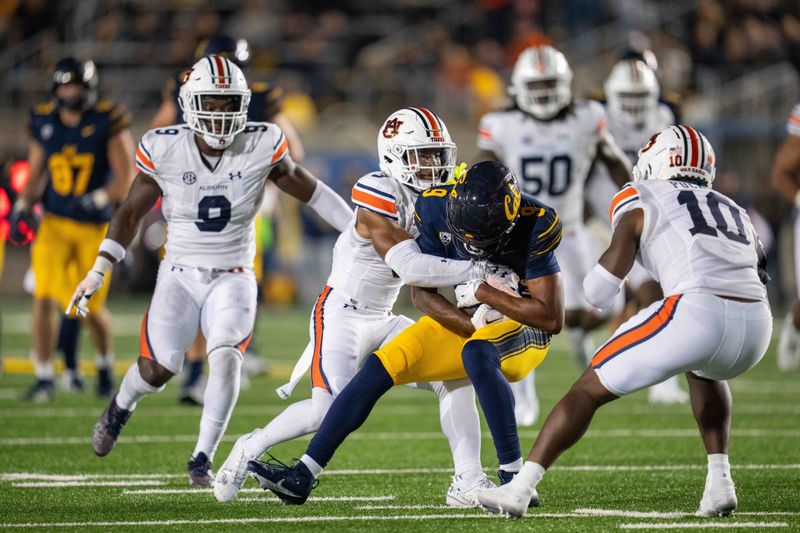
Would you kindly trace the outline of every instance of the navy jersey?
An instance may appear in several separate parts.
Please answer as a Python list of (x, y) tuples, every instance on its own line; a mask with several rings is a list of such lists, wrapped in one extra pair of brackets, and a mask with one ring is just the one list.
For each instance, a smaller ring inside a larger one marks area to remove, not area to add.
[[(251, 97), (248, 108), (248, 122), (273, 122), (274, 117), (281, 111), (282, 98), (283, 93), (281, 88), (272, 86), (264, 82), (254, 82), (249, 85), (251, 92)], [(184, 73), (177, 75), (169, 80), (163, 94), (163, 98), (167, 100), (171, 99), (175, 104), (178, 110), (175, 122), (177, 124), (185, 123), (178, 99), (181, 83)]]
[(39, 104), (31, 110), (29, 129), (30, 137), (43, 147), (46, 154), (45, 169), (49, 177), (42, 200), (45, 211), (82, 222), (108, 222), (111, 218), (114, 209), (110, 206), (100, 209), (82, 207), (80, 197), (105, 186), (113, 179), (107, 153), (108, 140), (130, 125), (132, 117), (124, 108), (107, 101), (101, 101), (92, 108), (84, 112), (78, 125), (74, 127), (68, 127), (61, 122), (56, 105), (52, 103)]
[[(528, 195), (522, 193), (519, 217), (508, 241), (496, 254), (488, 258), (490, 262), (510, 267), (523, 280), (529, 280), (561, 272), (554, 251), (560, 242), (562, 233), (561, 225), (556, 211)], [(442, 187), (426, 190), (416, 200), (416, 221), (420, 234), (417, 241), (422, 251), (429, 254), (454, 259), (469, 259), (461, 255), (454, 242), (454, 238), (446, 222), (446, 203), (451, 187)], [(522, 295), (525, 287), (520, 286)]]

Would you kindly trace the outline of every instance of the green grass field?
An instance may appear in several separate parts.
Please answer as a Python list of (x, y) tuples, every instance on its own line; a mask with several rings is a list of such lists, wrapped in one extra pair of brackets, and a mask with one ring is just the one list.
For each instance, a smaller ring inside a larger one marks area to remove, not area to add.
[[(563, 456), (538, 487), (543, 505), (523, 520), (504, 519), (475, 510), (453, 510), (444, 506), (444, 494), (450, 482), (451, 461), (447, 444), (439, 429), (437, 403), (433, 394), (400, 387), (381, 400), (369, 421), (345, 443), (330, 465), (306, 506), (284, 506), (249, 479), (238, 501), (219, 505), (209, 492), (188, 488), (185, 464), (193, 448), (201, 411), (176, 405), (176, 386), (142, 401), (113, 452), (106, 458), (94, 457), (89, 442), (92, 425), (105, 403), (91, 396), (60, 393), (51, 405), (32, 405), (18, 400), (33, 376), (11, 373), (0, 377), (0, 528), (107, 530), (142, 528), (189, 531), (202, 529), (249, 530), (431, 530), (538, 529), (550, 531), (603, 531), (621, 529), (730, 527), (800, 529), (800, 375), (778, 374), (773, 350), (758, 367), (731, 385), (734, 395), (733, 437), (730, 454), (740, 505), (734, 518), (702, 519), (692, 516), (700, 499), (705, 477), (705, 455), (688, 406), (650, 406), (641, 392), (602, 409), (585, 439)], [(221, 465), (237, 436), (265, 423), (286, 405), (273, 392), (307, 341), (307, 309), (264, 311), (258, 318), (259, 349), (273, 362), (273, 375), (255, 378), (242, 394), (214, 464)], [(520, 431), (524, 454), (528, 450), (542, 419), (579, 373), (561, 337), (536, 375), (543, 413), (535, 428)], [(6, 356), (25, 357), (29, 348), (27, 301), (3, 301), (3, 350)], [(135, 357), (139, 323), (146, 301), (114, 301), (117, 359)], [(273, 448), (275, 456), (287, 460), (303, 453), (307, 438)], [(497, 463), (488, 431), (484, 427), (483, 462), (492, 477)], [(296, 399), (309, 396), (308, 382), (297, 387)], [(92, 353), (87, 337), (83, 339), (84, 360)]]

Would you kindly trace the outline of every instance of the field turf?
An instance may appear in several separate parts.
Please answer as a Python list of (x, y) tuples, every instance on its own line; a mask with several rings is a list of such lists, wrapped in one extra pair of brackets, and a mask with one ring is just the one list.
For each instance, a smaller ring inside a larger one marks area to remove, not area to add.
[[(52, 404), (34, 405), (19, 400), (33, 376), (8, 372), (0, 378), (0, 528), (179, 531), (219, 530), (361, 530), (382, 531), (481, 530), (604, 531), (622, 529), (679, 529), (716, 528), (800, 530), (800, 374), (779, 374), (772, 349), (758, 367), (733, 383), (734, 413), (730, 456), (740, 504), (734, 518), (703, 519), (692, 516), (701, 497), (705, 476), (705, 455), (688, 406), (649, 406), (642, 392), (602, 408), (585, 438), (562, 458), (538, 486), (543, 505), (521, 521), (495, 517), (478, 510), (455, 510), (444, 507), (444, 494), (450, 482), (451, 459), (446, 441), (440, 432), (436, 399), (431, 393), (400, 387), (381, 400), (367, 423), (340, 448), (306, 506), (284, 506), (249, 479), (238, 501), (219, 505), (209, 492), (188, 488), (185, 465), (194, 446), (200, 410), (176, 404), (176, 385), (141, 402), (113, 452), (106, 458), (94, 457), (89, 442), (92, 425), (105, 403), (88, 394), (59, 393)], [(237, 436), (267, 422), (287, 404), (274, 395), (307, 341), (307, 309), (270, 310), (259, 314), (257, 343), (272, 364), (270, 375), (252, 378), (249, 389), (243, 391), (214, 464), (221, 465)], [(521, 431), (523, 454), (527, 451), (543, 418), (579, 373), (561, 336), (536, 376), (543, 414), (534, 428)], [(4, 357), (20, 362), (28, 352), (29, 303), (13, 299), (2, 304)], [(117, 360), (132, 360), (137, 350), (139, 322), (146, 304), (144, 300), (113, 301)], [(307, 438), (275, 447), (272, 453), (286, 461), (303, 453)], [(482, 461), (493, 479), (496, 460), (488, 430), (484, 427)], [(309, 396), (308, 381), (301, 383), (293, 399)], [(86, 336), (82, 345), (85, 360), (92, 352)]]

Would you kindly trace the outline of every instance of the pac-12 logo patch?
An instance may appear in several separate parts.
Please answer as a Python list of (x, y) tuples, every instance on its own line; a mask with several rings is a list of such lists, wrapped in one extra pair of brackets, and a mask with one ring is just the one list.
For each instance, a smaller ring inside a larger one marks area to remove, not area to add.
[(451, 233), (447, 232), (439, 232), (439, 236), (440, 240), (445, 246), (449, 245), (452, 241), (452, 237)]
[(397, 118), (392, 119), (387, 121), (383, 130), (382, 131), (382, 135), (386, 138), (392, 138), (399, 133), (399, 127), (404, 123)]
[(196, 176), (193, 172), (189, 171), (188, 171), (183, 174), (183, 182), (188, 185), (190, 185), (196, 182)]

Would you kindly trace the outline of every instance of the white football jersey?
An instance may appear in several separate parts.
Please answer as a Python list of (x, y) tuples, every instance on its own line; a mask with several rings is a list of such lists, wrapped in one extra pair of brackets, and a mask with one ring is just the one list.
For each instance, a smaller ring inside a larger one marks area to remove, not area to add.
[(789, 117), (787, 121), (787, 132), (792, 135), (800, 136), (800, 104), (797, 104), (792, 110)]
[(729, 198), (711, 189), (688, 181), (670, 180), (653, 180), (627, 184), (614, 197), (610, 212), (612, 227), (616, 227), (621, 216), (630, 210), (640, 208), (644, 213), (644, 223), (637, 259), (653, 278), (660, 282), (664, 296), (688, 293), (705, 293), (766, 301), (766, 291), (757, 274), (757, 235), (746, 211)]
[[(378, 255), (371, 240), (362, 238), (357, 232), (354, 224), (340, 235), (334, 247), (332, 269), (327, 285), (374, 309), (391, 310), (402, 285), (401, 281)], [(416, 239), (418, 232), (414, 219), (416, 192), (393, 178), (380, 172), (374, 172), (361, 177), (352, 189), (352, 200), (358, 209), (365, 209), (390, 219), (405, 229)]]
[(602, 105), (597, 101), (580, 100), (562, 117), (548, 121), (541, 121), (518, 109), (514, 109), (489, 113), (481, 118), (477, 144), (479, 148), (493, 152), (503, 164), (510, 168), (520, 180), (523, 191), (557, 210), (565, 230), (583, 223), (584, 187), (602, 136), (607, 135), (606, 114)]
[(192, 267), (223, 269), (240, 268), (252, 268), (255, 255), (255, 219), (262, 201), (266, 180), (272, 168), (288, 154), (288, 144), (281, 130), (275, 124), (254, 122), (248, 124), (216, 162), (201, 154), (190, 128), (181, 125), (151, 130), (144, 135), (136, 153), (137, 168), (155, 179), (162, 191), (162, 209), (167, 225), (166, 259), (176, 264)]

